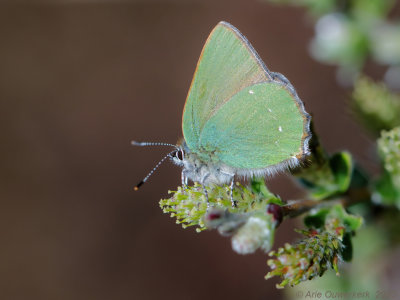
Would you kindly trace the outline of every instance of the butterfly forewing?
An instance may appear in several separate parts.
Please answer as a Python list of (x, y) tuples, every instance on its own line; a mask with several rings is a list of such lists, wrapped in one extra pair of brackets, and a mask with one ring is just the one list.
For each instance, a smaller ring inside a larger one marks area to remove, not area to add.
[(208, 120), (219, 111), (219, 109), (237, 93), (243, 89), (256, 83), (271, 81), (271, 76), (261, 60), (246, 39), (232, 26), (225, 22), (220, 22), (210, 34), (202, 51), (187, 98), (183, 115), (183, 121), (182, 125), (184, 138), (189, 148), (195, 152), (199, 151), (199, 142), (201, 133)]

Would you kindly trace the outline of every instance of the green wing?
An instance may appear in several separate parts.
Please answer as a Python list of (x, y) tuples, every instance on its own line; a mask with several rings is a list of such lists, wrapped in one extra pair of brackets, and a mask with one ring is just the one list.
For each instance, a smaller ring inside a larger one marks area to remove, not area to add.
[(220, 22), (214, 29), (209, 36), (203, 48), (187, 98), (183, 115), (183, 120), (182, 125), (184, 138), (189, 148), (193, 151), (199, 151), (199, 141), (202, 130), (209, 119), (234, 95), (244, 88), (259, 82), (271, 81), (272, 79), (262, 61), (244, 36), (242, 36), (238, 30), (231, 25), (225, 22)]
[(233, 167), (251, 169), (265, 168), (282, 162), (296, 156), (303, 154), (303, 144), (308, 128), (308, 114), (303, 113), (304, 109), (302, 105), (284, 85), (276, 82), (264, 82), (245, 88), (235, 95), (218, 110), (206, 123), (200, 135), (201, 156), (209, 157)]

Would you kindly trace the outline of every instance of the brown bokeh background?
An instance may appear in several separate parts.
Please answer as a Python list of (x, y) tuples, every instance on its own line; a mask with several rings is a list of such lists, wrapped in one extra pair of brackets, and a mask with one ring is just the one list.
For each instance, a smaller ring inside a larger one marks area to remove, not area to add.
[[(1, 206), (0, 299), (283, 299), (283, 293), (274, 288), (276, 281), (262, 279), (268, 270), (265, 253), (240, 257), (232, 251), (229, 240), (213, 232), (196, 233), (191, 229), (184, 230), (160, 210), (158, 201), (181, 182), (179, 169), (166, 162), (140, 191), (134, 193), (132, 188), (157, 162), (168, 149), (133, 148), (129, 145), (132, 139), (175, 143), (181, 136), (181, 115), (186, 95), (200, 51), (209, 32), (221, 20), (229, 21), (246, 35), (271, 70), (283, 73), (292, 81), (309, 112), (313, 114), (316, 127), (326, 148), (330, 151), (349, 149), (365, 167), (372, 168), (372, 144), (352, 119), (346, 104), (350, 92), (339, 87), (335, 80), (335, 69), (315, 62), (306, 51), (313, 34), (312, 24), (302, 9), (277, 6), (256, 0), (206, 1), (164, 1), (86, 2), (73, 1), (38, 3), (0, 4), (0, 92), (1, 156), (0, 191)], [(300, 197), (299, 191), (286, 175), (270, 180), (269, 186), (286, 200)], [(281, 227), (277, 234), (277, 245), (294, 238), (291, 222)]]

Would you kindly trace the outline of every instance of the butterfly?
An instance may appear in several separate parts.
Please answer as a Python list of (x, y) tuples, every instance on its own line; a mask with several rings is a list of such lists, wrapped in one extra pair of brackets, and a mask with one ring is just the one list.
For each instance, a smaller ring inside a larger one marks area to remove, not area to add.
[(232, 196), (233, 185), (235, 177), (267, 176), (297, 166), (309, 153), (308, 143), (311, 137), (310, 126), (311, 117), (305, 110), (304, 105), (289, 80), (282, 74), (269, 71), (247, 39), (231, 24), (221, 21), (211, 32), (202, 50), (187, 97), (182, 118), (183, 142), (179, 145), (161, 143), (131, 142), (137, 146), (166, 145), (176, 148), (162, 159), (156, 166), (135, 188), (136, 191), (167, 157), (182, 167), (182, 185), (186, 185), (189, 180), (202, 184), (206, 195), (205, 186), (230, 184), (232, 206), (236, 206)]

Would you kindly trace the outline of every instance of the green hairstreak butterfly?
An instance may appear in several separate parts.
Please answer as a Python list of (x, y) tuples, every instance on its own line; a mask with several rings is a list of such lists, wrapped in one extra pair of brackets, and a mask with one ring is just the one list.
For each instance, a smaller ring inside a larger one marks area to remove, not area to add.
[(136, 145), (144, 146), (153, 145), (168, 145), (176, 148), (160, 161), (157, 165), (134, 189), (139, 188), (162, 162), (168, 157), (182, 167), (182, 183), (186, 184), (188, 179), (200, 183), (204, 186), (230, 184), (232, 189), (235, 176), (246, 177), (270, 175), (288, 168), (297, 166), (308, 153), (308, 142), (311, 137), (310, 128), (310, 116), (306, 111), (294, 88), (286, 77), (281, 74), (269, 71), (247, 39), (233, 26), (226, 22), (220, 22), (210, 34), (202, 50), (186, 101), (183, 114), (182, 126), (184, 141), (178, 146), (161, 143), (132, 142)]

